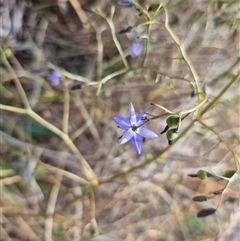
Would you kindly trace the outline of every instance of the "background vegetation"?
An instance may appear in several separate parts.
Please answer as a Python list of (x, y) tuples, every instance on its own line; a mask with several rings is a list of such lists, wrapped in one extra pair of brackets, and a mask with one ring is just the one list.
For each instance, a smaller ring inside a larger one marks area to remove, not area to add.
[[(1, 26), (1, 68), (0, 97), (1, 119), (0, 177), (1, 193), (0, 202), (1, 208), (0, 239), (4, 241), (27, 240), (61, 240), (128, 241), (239, 240), (239, 212), (240, 172), (239, 156), (240, 137), (239, 26), (239, 2), (235, 0), (194, 1), (190, 0), (140, 1), (132, 7), (120, 6), (117, 1), (88, 1), (2, 0), (0, 6)], [(150, 117), (158, 116), (145, 125), (160, 136), (155, 139), (145, 139), (143, 145), (143, 153), (137, 156), (130, 143), (118, 145), (118, 137), (123, 134), (112, 119), (117, 115), (128, 116), (128, 106), (131, 101), (137, 112), (148, 112)], [(179, 138), (169, 146), (165, 135), (160, 135), (166, 124), (165, 119), (170, 114), (161, 107), (173, 112), (186, 114), (179, 131)], [(144, 48), (137, 58), (132, 58), (130, 44), (138, 42)], [(57, 70), (61, 76), (58, 83), (48, 77)], [(149, 105), (153, 102), (160, 106)]]

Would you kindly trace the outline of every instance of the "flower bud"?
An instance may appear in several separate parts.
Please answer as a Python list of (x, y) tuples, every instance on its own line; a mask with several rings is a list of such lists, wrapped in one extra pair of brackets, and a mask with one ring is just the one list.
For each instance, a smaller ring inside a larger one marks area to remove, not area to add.
[(179, 125), (179, 116), (171, 116), (167, 118), (166, 122), (168, 127), (171, 128), (177, 128)]
[(177, 129), (172, 129), (168, 131), (167, 130), (166, 136), (168, 140), (168, 144), (171, 145), (172, 144), (172, 140), (175, 140), (178, 136)]
[(226, 170), (223, 175), (223, 176), (227, 178), (231, 178), (236, 172), (235, 170)]
[(206, 179), (207, 177), (207, 172), (203, 170), (199, 170), (197, 173), (197, 176), (202, 180)]

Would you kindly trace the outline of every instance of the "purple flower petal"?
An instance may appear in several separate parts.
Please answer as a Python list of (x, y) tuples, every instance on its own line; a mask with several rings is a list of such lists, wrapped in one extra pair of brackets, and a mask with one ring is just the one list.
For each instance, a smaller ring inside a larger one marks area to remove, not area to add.
[(135, 42), (134, 42), (130, 44), (128, 48), (130, 51), (131, 57), (134, 58), (138, 57), (141, 53), (143, 49), (143, 48), (142, 44)]
[(126, 131), (127, 130), (131, 127), (131, 123), (130, 122), (127, 118), (121, 116), (118, 116), (114, 117), (114, 120), (117, 125), (122, 129)]
[(127, 142), (133, 137), (135, 133), (133, 132), (131, 128), (126, 131), (125, 132), (119, 141), (120, 146), (121, 144), (125, 144)]
[(137, 129), (136, 133), (141, 136), (147, 138), (155, 138), (159, 136), (152, 131), (146, 128), (142, 127), (141, 127)]
[(146, 122), (147, 121), (143, 119), (148, 116), (146, 115), (148, 114), (146, 114), (142, 112), (143, 113), (138, 114), (136, 118), (137, 120), (137, 126), (140, 126)]
[(61, 74), (59, 71), (53, 71), (53, 72), (47, 75), (46, 74), (46, 79), (53, 83), (55, 85), (56, 85), (60, 84), (60, 80)]
[(131, 125), (136, 125), (136, 115), (134, 107), (131, 102), (129, 105), (129, 109), (130, 121)]
[(130, 1), (124, 0), (126, 1), (118, 1), (118, 5), (126, 7), (131, 7), (132, 6), (132, 2)]
[(133, 147), (136, 152), (136, 153), (140, 155), (142, 151), (142, 141), (141, 137), (137, 134), (133, 135), (132, 139), (131, 139)]

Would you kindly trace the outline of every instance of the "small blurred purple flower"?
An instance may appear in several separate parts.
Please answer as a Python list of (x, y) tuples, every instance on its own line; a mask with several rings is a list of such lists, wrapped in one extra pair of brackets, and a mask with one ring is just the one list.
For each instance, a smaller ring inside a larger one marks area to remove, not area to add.
[(137, 42), (135, 42), (131, 43), (128, 47), (128, 48), (130, 51), (131, 57), (134, 58), (138, 57), (141, 53), (143, 49), (143, 48), (142, 44), (141, 44)]
[(131, 7), (132, 5), (132, 1), (128, 1), (127, 0), (123, 1), (118, 1), (118, 5), (126, 7)]
[(130, 140), (132, 141), (132, 143), (133, 147), (137, 154), (141, 154), (142, 150), (142, 137), (149, 138), (156, 138), (158, 135), (143, 126), (148, 120), (147, 121), (147, 116), (145, 113), (141, 113), (136, 116), (135, 110), (132, 104), (133, 103), (130, 103), (129, 108), (130, 119), (124, 118), (126, 117), (118, 116), (114, 117), (114, 121), (118, 126), (119, 127), (125, 131), (121, 138), (119, 140), (119, 145), (124, 144)]
[(61, 73), (57, 70), (56, 70), (52, 72), (47, 75), (46, 74), (46, 79), (51, 82), (52, 82), (52, 84), (56, 85), (60, 84)]

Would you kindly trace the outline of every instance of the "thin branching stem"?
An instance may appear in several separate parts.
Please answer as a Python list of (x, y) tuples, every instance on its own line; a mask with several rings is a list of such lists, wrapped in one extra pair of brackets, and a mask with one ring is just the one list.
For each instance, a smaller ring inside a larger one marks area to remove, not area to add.
[(79, 183), (86, 186), (89, 185), (89, 182), (82, 178), (78, 176), (73, 173), (67, 171), (61, 168), (56, 167), (48, 164), (44, 163), (41, 162), (42, 166), (43, 164), (47, 169), (51, 170), (56, 173), (70, 179), (76, 181), (74, 182)]
[(212, 108), (225, 93), (232, 85), (240, 79), (240, 75), (237, 75), (233, 77), (231, 81), (229, 81), (227, 85), (221, 90), (223, 91), (219, 91), (221, 92), (215, 97), (213, 101), (208, 104), (201, 112), (201, 116), (205, 114), (207, 111), (208, 113), (208, 110)]
[(147, 26), (147, 31), (146, 44), (145, 53), (143, 63), (143, 67), (146, 67), (147, 62), (149, 53), (150, 41), (150, 37), (151, 27), (152, 25), (150, 24), (148, 25)]
[(73, 74), (63, 69), (58, 67), (50, 62), (47, 62), (48, 67), (55, 70), (59, 70), (61, 73), (63, 75), (70, 79), (78, 81), (85, 83), (89, 83), (93, 81), (92, 80), (85, 77), (79, 75)]
[(24, 90), (19, 79), (12, 68), (4, 52), (4, 51), (0, 45), (1, 57), (1, 59), (3, 63), (11, 74), (12, 74), (14, 83), (16, 87), (22, 102), (26, 109), (31, 109), (31, 107), (29, 103), (28, 99)]
[(105, 18), (108, 23), (111, 30), (112, 38), (118, 50), (124, 64), (126, 69), (130, 68), (129, 67), (126, 57), (122, 49), (121, 44), (120, 44), (116, 35), (116, 33), (115, 26), (113, 22), (113, 18), (115, 10), (115, 6), (112, 6), (111, 11), (111, 16), (109, 17), (107, 17), (103, 14), (99, 14), (104, 18)]
[(79, 160), (82, 165), (83, 171), (85, 175), (93, 186), (97, 186), (98, 185), (98, 181), (96, 176), (91, 168), (85, 159), (74, 144), (68, 135), (50, 123), (45, 120), (37, 114), (32, 110), (30, 109), (24, 109), (16, 107), (9, 106), (1, 104), (0, 105), (0, 109), (22, 114), (25, 114), (29, 116), (42, 125), (47, 128), (61, 138), (73, 153), (77, 156)]
[(98, 88), (97, 91), (97, 96), (99, 95), (101, 90), (102, 84), (100, 81), (101, 79), (103, 68), (103, 50), (104, 50), (102, 38), (102, 29), (97, 26), (97, 24), (92, 20), (90, 20), (91, 25), (92, 25), (96, 32), (97, 46), (97, 66), (96, 77), (96, 81), (99, 82)]
[[(201, 93), (202, 91), (200, 87), (199, 86), (199, 80), (200, 80), (196, 70), (194, 66), (188, 56), (186, 52), (185, 48), (181, 43), (180, 39), (178, 37), (173, 31), (169, 24), (169, 19), (168, 12), (165, 6), (163, 6), (165, 13), (165, 27), (168, 32), (173, 39), (177, 45), (181, 53), (183, 58), (191, 72), (193, 76), (195, 82), (196, 88), (195, 92), (197, 93)], [(200, 99), (198, 94), (198, 100), (200, 103)]]
[(63, 94), (64, 101), (63, 112), (62, 125), (62, 129), (64, 133), (68, 134), (69, 117), (70, 111), (70, 97), (68, 87), (65, 81), (64, 80), (63, 87), (64, 85)]
[(230, 146), (229, 145), (225, 139), (213, 128), (207, 125), (201, 120), (200, 119), (199, 123), (206, 128), (213, 132), (219, 139), (227, 148), (232, 154), (232, 155), (234, 159), (237, 172), (240, 173), (240, 160), (233, 148)]
[(53, 226), (53, 215), (55, 208), (59, 191), (61, 183), (62, 178), (62, 174), (57, 174), (57, 177), (55, 178), (56, 182), (53, 186), (52, 190), (51, 191), (48, 203), (46, 214), (47, 216), (45, 220), (45, 240), (48, 241), (52, 241), (52, 237), (53, 233), (52, 234)]
[[(194, 107), (193, 108), (181, 111), (174, 112), (169, 110), (161, 105), (155, 103), (151, 103), (151, 105), (153, 105), (165, 111), (167, 114), (172, 115), (179, 115), (180, 112), (182, 116), (183, 115), (186, 115), (192, 113), (196, 111), (201, 107), (207, 102), (208, 97), (205, 93), (205, 96), (203, 100), (197, 105)], [(159, 119), (157, 118), (162, 117), (162, 115), (158, 116), (155, 116), (149, 119)]]

